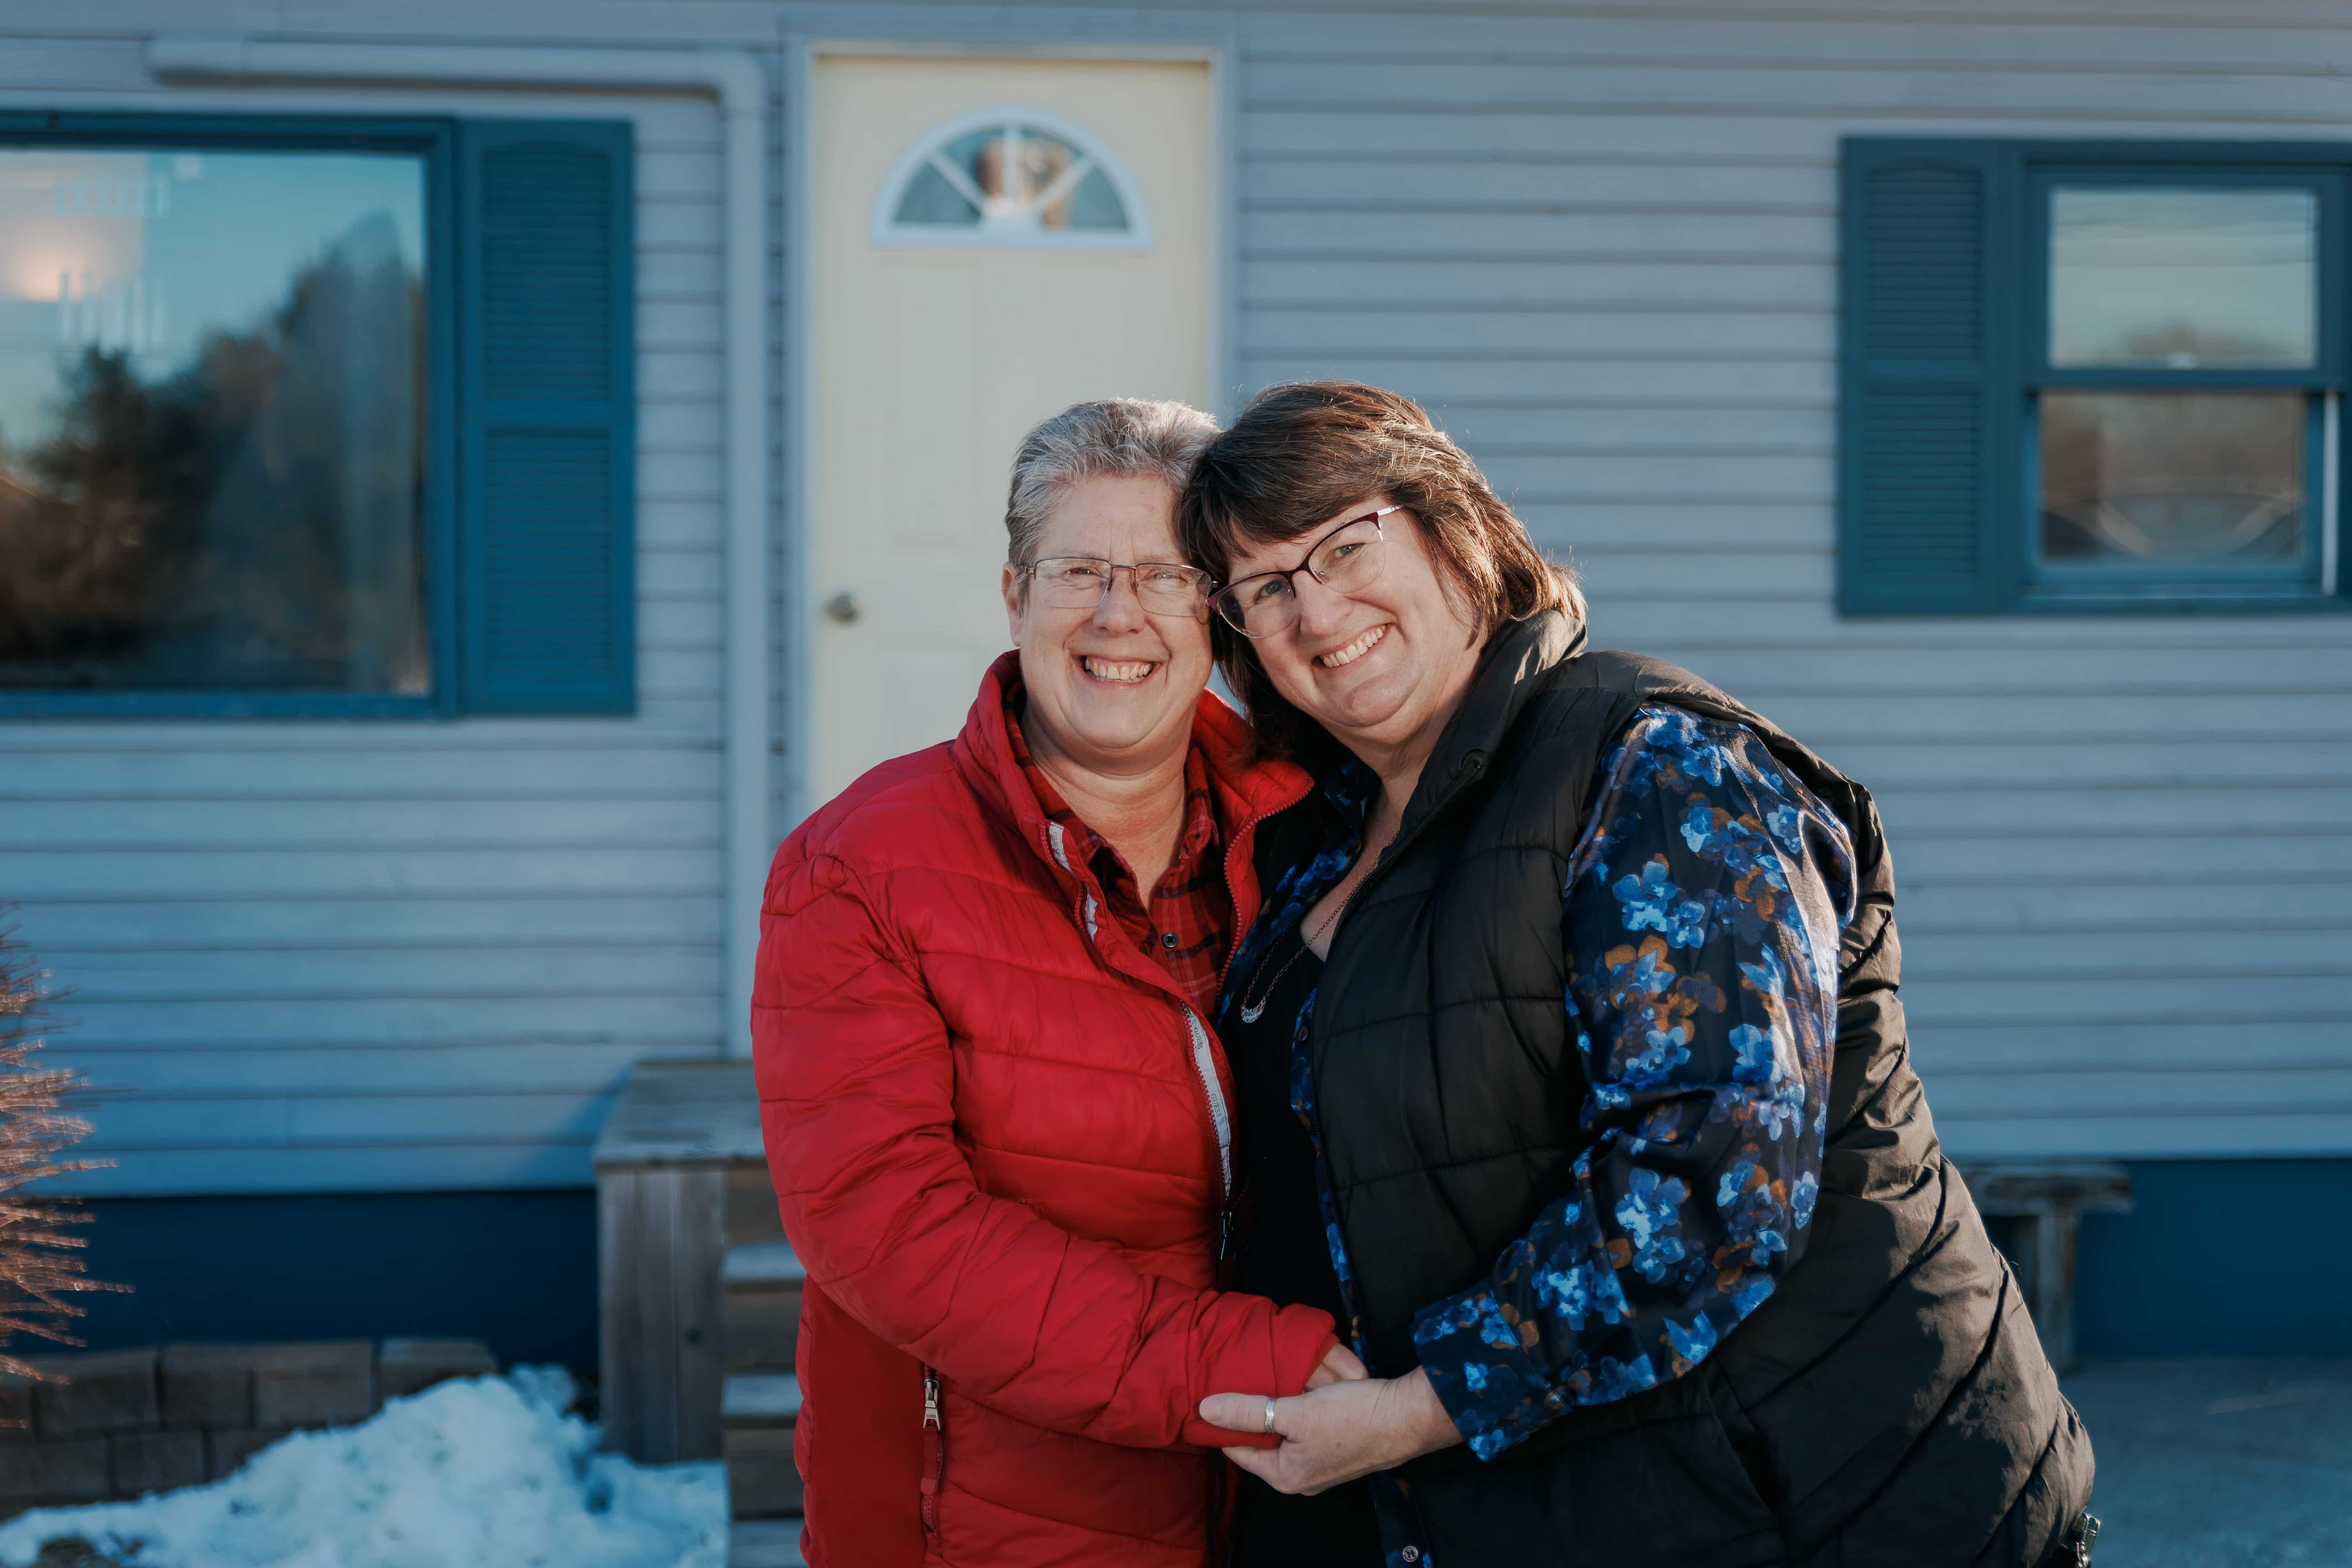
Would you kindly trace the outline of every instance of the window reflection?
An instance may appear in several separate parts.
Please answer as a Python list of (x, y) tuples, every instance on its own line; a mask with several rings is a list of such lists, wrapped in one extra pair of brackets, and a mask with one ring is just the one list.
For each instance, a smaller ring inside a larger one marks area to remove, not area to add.
[(2050, 364), (2059, 367), (2124, 365), (2183, 369), (2220, 367), (2303, 367), (2316, 363), (2319, 202), (2315, 190), (2294, 187), (2217, 189), (2060, 185), (2051, 192)]
[(2300, 392), (2050, 392), (2041, 395), (2042, 547), (2045, 560), (2064, 563), (2294, 564), (2305, 555), (2306, 398)]
[[(1078, 159), (1076, 151), (1063, 141), (1026, 128), (1008, 125), (969, 133), (949, 143), (944, 154), (963, 170), (986, 198), (986, 210), (993, 216), (1038, 209), (1039, 221), (1048, 227), (1066, 224), (1066, 193), (1053, 190), (1058, 178)], [(1056, 196), (1059, 222), (1055, 209), (1041, 207), (1040, 199), (1050, 193)]]
[(0, 148), (0, 688), (321, 689), (424, 695), (431, 688), (422, 542), (424, 166), (413, 156), (292, 153), (135, 152)]
[(892, 210), (895, 224), (912, 226), (988, 227), (1005, 233), (1121, 233), (1130, 228), (1129, 216), (1114, 184), (1093, 157), (1057, 134), (1019, 121), (1006, 121), (967, 132), (937, 147), (913, 170)]

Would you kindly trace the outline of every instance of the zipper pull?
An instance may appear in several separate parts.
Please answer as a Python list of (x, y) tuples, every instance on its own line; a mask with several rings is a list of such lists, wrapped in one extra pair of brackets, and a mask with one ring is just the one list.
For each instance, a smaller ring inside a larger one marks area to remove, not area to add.
[(923, 1426), (936, 1429), (940, 1427), (940, 1381), (937, 1373), (927, 1370), (923, 1380), (924, 1398)]
[(1220, 1244), (1216, 1258), (1221, 1264), (1232, 1255), (1235, 1223), (1234, 1214), (1230, 1206), (1220, 1210)]

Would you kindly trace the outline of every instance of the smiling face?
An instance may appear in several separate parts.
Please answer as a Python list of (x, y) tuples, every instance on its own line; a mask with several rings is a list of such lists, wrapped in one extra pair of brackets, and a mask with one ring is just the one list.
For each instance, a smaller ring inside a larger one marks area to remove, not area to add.
[[(1019, 651), (1027, 700), (1027, 727), (1033, 744), (1077, 766), (1106, 775), (1126, 776), (1164, 765), (1188, 746), (1195, 707), (1210, 676), (1212, 655), (1207, 621), (1145, 612), (1136, 595), (1131, 573), (1116, 573), (1111, 590), (1092, 608), (1054, 606), (1008, 564), (1002, 582), (1013, 638)], [(1175, 490), (1156, 478), (1100, 478), (1080, 481), (1063, 492), (1036, 537), (1031, 559), (1092, 555), (1123, 565), (1145, 562), (1182, 563), (1175, 534)]]
[[(1375, 580), (1343, 595), (1302, 572), (1294, 578), (1299, 617), (1291, 628), (1250, 643), (1278, 692), (1385, 776), (1391, 759), (1425, 754), (1475, 676), (1483, 641), (1471, 614), (1449, 594), (1412, 510), (1400, 509), (1383, 519), (1380, 570)], [(1255, 545), (1227, 564), (1226, 581), (1296, 566), (1310, 542), (1340, 522), (1391, 504), (1377, 495), (1342, 508), (1288, 542)]]

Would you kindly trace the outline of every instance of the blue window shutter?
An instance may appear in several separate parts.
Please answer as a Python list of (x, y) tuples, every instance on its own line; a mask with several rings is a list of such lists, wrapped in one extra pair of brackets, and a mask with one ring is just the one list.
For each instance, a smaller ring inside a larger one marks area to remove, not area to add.
[(633, 138), (628, 122), (563, 121), (463, 121), (458, 134), (460, 380), (460, 710), (474, 713), (627, 712), (635, 709), (634, 518)]
[(2015, 324), (2023, 263), (2014, 241), (2011, 159), (1997, 142), (1853, 138), (1844, 144), (1843, 180), (1840, 423), (1840, 608), (1850, 614), (1976, 614), (2002, 608), (2013, 583), (2017, 399)]

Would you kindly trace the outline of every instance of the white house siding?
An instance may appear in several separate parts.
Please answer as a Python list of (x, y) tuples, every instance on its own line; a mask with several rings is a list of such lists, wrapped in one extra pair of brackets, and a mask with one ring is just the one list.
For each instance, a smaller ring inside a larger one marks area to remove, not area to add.
[(1842, 620), (1832, 608), (1838, 139), (1847, 133), (2234, 139), (2352, 138), (2352, 14), (2338, 5), (2284, 12), (2126, 5), (1982, 13), (1889, 5), (1775, 9), (1764, 5), (1329, 16), (1254, 12), (1243, 20), (1244, 370), (1249, 382), (1349, 375), (1403, 389), (1428, 403), (1550, 544), (1572, 550), (1593, 600), (1596, 641), (1674, 658), (1748, 699), (1874, 788), (1894, 839), (1915, 1047), (1947, 1143), (1961, 1154), (2263, 1155), (2352, 1151), (2352, 619), (2309, 616)]
[[(1233, 39), (1238, 46), (1238, 378), (1359, 375), (1421, 396), (1588, 578), (1599, 641), (1681, 659), (1785, 722), (1878, 791), (1898, 855), (1916, 1047), (1947, 1140), (1962, 1153), (2232, 1156), (2352, 1152), (2352, 914), (2336, 890), (2352, 869), (2352, 620), (2326, 617), (1841, 620), (1832, 607), (1836, 142), (1845, 133), (2352, 139), (2352, 17), (2336, 0), (2122, 0), (1996, 11), (1886, 1), (1560, 6), (798, 5), (761, 0), (95, 0), (72, 9), (0, 0), (0, 105), (632, 115), (639, 127), (640, 712), (634, 720), (248, 724), (9, 723), (0, 729), (0, 890), (70, 995), (56, 1057), (127, 1091), (102, 1106), (100, 1150), (123, 1162), (91, 1190), (152, 1193), (577, 1184), (609, 1090), (635, 1057), (716, 1049), (719, 1018), (720, 348), (718, 127), (709, 104), (681, 96), (152, 88), (139, 67), (138, 40), (156, 30), (561, 46), (706, 44), (772, 52), (798, 37), (1001, 42)], [(791, 555), (778, 537), (778, 738), (789, 736)], [(777, 189), (772, 267), (781, 323), (787, 192)], [(780, 502), (792, 388), (772, 378)]]
[[(120, 1162), (79, 1184), (102, 1194), (584, 1185), (604, 1110), (631, 1062), (646, 1055), (713, 1053), (720, 1041), (721, 341), (719, 129), (710, 100), (672, 94), (154, 87), (140, 66), (140, 40), (152, 30), (252, 29), (330, 38), (382, 36), (390, 22), (434, 42), (469, 33), (493, 43), (730, 43), (777, 52), (772, 20), (744, 32), (740, 7), (587, 6), (306, 7), (171, 5), (103, 7), (106, 37), (0, 37), (0, 104), (95, 109), (627, 117), (637, 128), (637, 714), (627, 719), (229, 723), (8, 721), (0, 725), (0, 895), (65, 994), (51, 1055), (107, 1088), (90, 1152)], [(54, 8), (0, 8), (0, 34), (59, 31)]]

